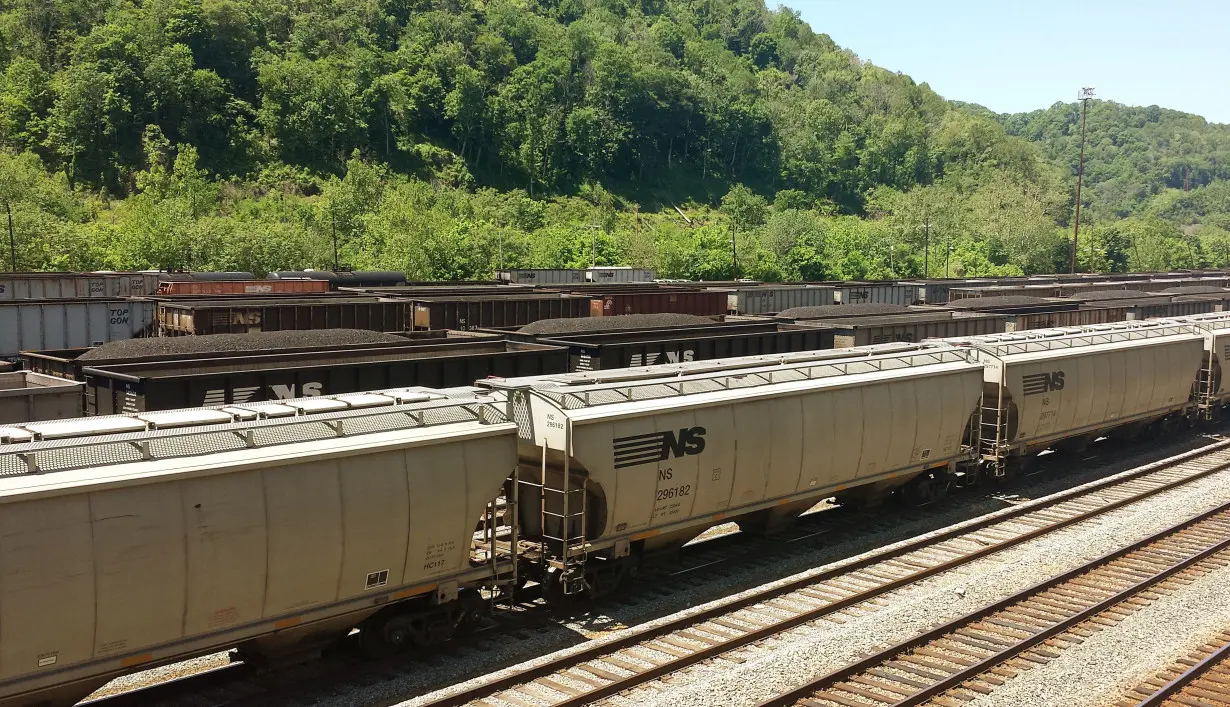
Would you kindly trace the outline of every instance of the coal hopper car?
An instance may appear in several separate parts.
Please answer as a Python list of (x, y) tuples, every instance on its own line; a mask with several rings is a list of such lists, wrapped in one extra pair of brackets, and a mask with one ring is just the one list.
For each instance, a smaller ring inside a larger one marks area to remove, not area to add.
[(27, 424), (0, 429), (0, 575), (0, 622), (5, 630), (0, 662), (0, 705), (72, 704), (117, 675), (234, 647), (252, 661), (297, 652), (347, 634), (355, 626), (371, 645), (427, 644), (447, 638), (455, 627), (482, 614), (478, 590), (509, 579), (516, 565), (507, 551), (482, 552), (475, 523), (496, 517), (495, 503), (516, 463), (516, 428), (494, 406), (464, 389), (437, 391), (410, 389), (266, 403)]
[(541, 557), (529, 558), (529, 574), (539, 573), (548, 593), (599, 593), (621, 581), (647, 553), (679, 546), (715, 524), (737, 520), (744, 529), (770, 527), (786, 521), (833, 494), (874, 496), (948, 471), (975, 452), (971, 445), (983, 384), (982, 368), (962, 351), (945, 346), (891, 345), (854, 350), (809, 352), (651, 367), (479, 382), (505, 395), (508, 416), (519, 424), (521, 523), (523, 536), (540, 542)]

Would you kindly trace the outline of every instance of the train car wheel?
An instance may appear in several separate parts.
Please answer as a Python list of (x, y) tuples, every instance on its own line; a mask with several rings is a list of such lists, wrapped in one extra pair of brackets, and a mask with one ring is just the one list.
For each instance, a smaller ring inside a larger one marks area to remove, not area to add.
[(913, 479), (901, 489), (902, 499), (912, 506), (924, 506), (946, 498), (952, 482), (944, 475), (938, 472), (924, 472)]

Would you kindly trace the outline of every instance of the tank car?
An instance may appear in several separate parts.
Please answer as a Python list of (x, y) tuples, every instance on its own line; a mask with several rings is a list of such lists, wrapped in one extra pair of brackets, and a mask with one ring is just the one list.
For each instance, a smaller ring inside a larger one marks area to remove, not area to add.
[[(0, 429), (0, 619), (0, 705), (71, 704), (117, 675), (237, 646), (248, 661), (310, 651), (359, 627), (365, 644), (376, 649), (440, 641), (483, 610), (479, 589), (516, 580), (509, 540), (496, 539), (496, 499), (516, 462), (516, 427), (470, 389), (436, 391), (409, 389), (279, 402), (38, 423)], [(479, 518), (490, 535), (475, 534)]]
[(934, 477), (954, 473), (957, 462), (971, 459), (983, 378), (982, 367), (961, 350), (941, 345), (884, 347), (752, 357), (665, 366), (479, 382), (504, 394), (508, 416), (519, 424), (519, 473), (522, 533), (539, 547), (525, 558), (528, 572), (542, 581), (549, 597), (584, 592), (599, 594), (617, 585), (647, 554), (679, 546), (714, 525), (735, 520), (744, 528), (772, 528), (835, 494), (872, 496), (915, 484), (925, 492)]

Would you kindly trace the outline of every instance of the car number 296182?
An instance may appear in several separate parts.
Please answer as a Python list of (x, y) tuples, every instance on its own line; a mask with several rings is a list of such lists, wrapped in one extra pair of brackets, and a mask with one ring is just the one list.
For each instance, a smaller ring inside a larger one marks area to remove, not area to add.
[(656, 500), (665, 500), (688, 496), (691, 491), (691, 485), (683, 485), (677, 487), (666, 489), (659, 489), (657, 492)]

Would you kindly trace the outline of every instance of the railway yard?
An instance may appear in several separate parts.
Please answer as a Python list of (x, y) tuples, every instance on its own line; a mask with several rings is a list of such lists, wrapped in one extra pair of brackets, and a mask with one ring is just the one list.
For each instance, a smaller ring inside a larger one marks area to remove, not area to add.
[(1221, 372), (1230, 353), (1230, 273), (1218, 271), (863, 283), (661, 282), (633, 267), (501, 272), (492, 282), (410, 283), (399, 273), (18, 273), (0, 276), (0, 317), (8, 371), (0, 379), (0, 707), (342, 705), (429, 707), (700, 706), (818, 707), (1230, 705), (1230, 385)]

